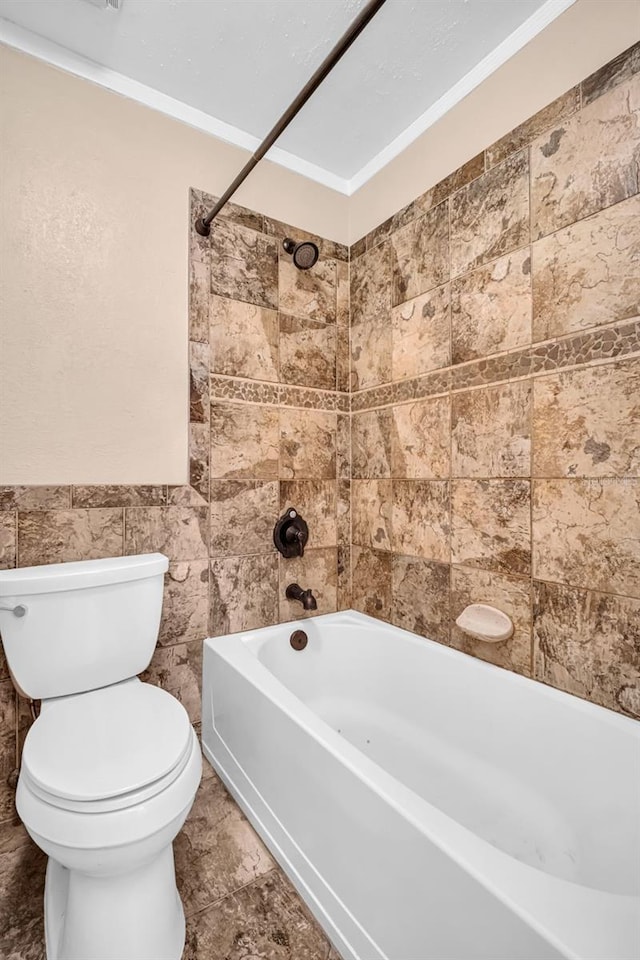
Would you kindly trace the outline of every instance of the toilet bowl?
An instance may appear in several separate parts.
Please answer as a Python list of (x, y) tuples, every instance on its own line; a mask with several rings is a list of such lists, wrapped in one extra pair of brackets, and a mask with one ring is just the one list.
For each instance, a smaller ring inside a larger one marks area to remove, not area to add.
[[(131, 675), (128, 670), (147, 665), (157, 634), (166, 557), (152, 556), (69, 564), (29, 570), (0, 572), (1, 631), (9, 665), (17, 687), (32, 696), (35, 690), (49, 693), (25, 740), (16, 798), (17, 812), (33, 840), (49, 857), (45, 886), (45, 935), (47, 960), (180, 960), (185, 940), (184, 912), (176, 887), (172, 843), (190, 811), (201, 776), (201, 749), (184, 707), (170, 694)], [(71, 637), (77, 630), (77, 653), (66, 672), (57, 661), (48, 672), (24, 654), (31, 632), (35, 654), (43, 623), (41, 606), (49, 609), (47, 637), (55, 649), (59, 629), (66, 645), (58, 644), (58, 656), (67, 657), (74, 647)], [(96, 658), (102, 658), (110, 683), (89, 689), (84, 684), (96, 675)], [(7, 607), (18, 603), (27, 611), (15, 619), (7, 625)], [(74, 616), (73, 594), (79, 594), (80, 618)], [(123, 614), (122, 605), (136, 612), (130, 619)], [(148, 607), (145, 618), (138, 604)], [(15, 644), (23, 640), (16, 657)]]

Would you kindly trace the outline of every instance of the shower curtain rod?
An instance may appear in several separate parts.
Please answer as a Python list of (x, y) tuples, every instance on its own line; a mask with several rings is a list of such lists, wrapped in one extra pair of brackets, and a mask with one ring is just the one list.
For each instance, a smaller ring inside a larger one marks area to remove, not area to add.
[(212, 209), (203, 217), (196, 220), (195, 229), (202, 236), (210, 236), (210, 224), (255, 167), (305, 104), (382, 6), (386, 0), (369, 0), (344, 34), (261, 143), (254, 153)]

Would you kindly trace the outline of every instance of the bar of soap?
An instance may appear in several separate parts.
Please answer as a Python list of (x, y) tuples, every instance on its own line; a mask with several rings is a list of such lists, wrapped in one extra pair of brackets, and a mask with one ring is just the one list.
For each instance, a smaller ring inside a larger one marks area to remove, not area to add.
[(456, 625), (464, 632), (484, 642), (493, 643), (503, 642), (513, 635), (514, 630), (512, 621), (503, 611), (489, 605), (480, 603), (468, 605), (456, 619)]

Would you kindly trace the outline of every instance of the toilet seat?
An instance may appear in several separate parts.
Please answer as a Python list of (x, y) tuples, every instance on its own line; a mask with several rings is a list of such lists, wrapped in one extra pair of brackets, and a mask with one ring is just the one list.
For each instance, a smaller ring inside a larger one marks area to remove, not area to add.
[(178, 701), (159, 687), (143, 683), (135, 678), (122, 683), (77, 695), (47, 702), (28, 734), (24, 746), (21, 775), (28, 790), (42, 801), (55, 807), (80, 813), (107, 813), (140, 804), (163, 791), (181, 775), (190, 759), (193, 735), (187, 712)]

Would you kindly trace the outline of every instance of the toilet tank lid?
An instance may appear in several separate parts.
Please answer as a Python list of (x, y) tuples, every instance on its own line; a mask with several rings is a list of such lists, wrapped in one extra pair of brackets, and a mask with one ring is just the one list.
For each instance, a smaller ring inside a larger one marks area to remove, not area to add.
[(164, 573), (168, 568), (168, 559), (160, 552), (142, 555), (60, 563), (0, 571), (0, 597), (14, 597), (81, 589), (147, 578)]

